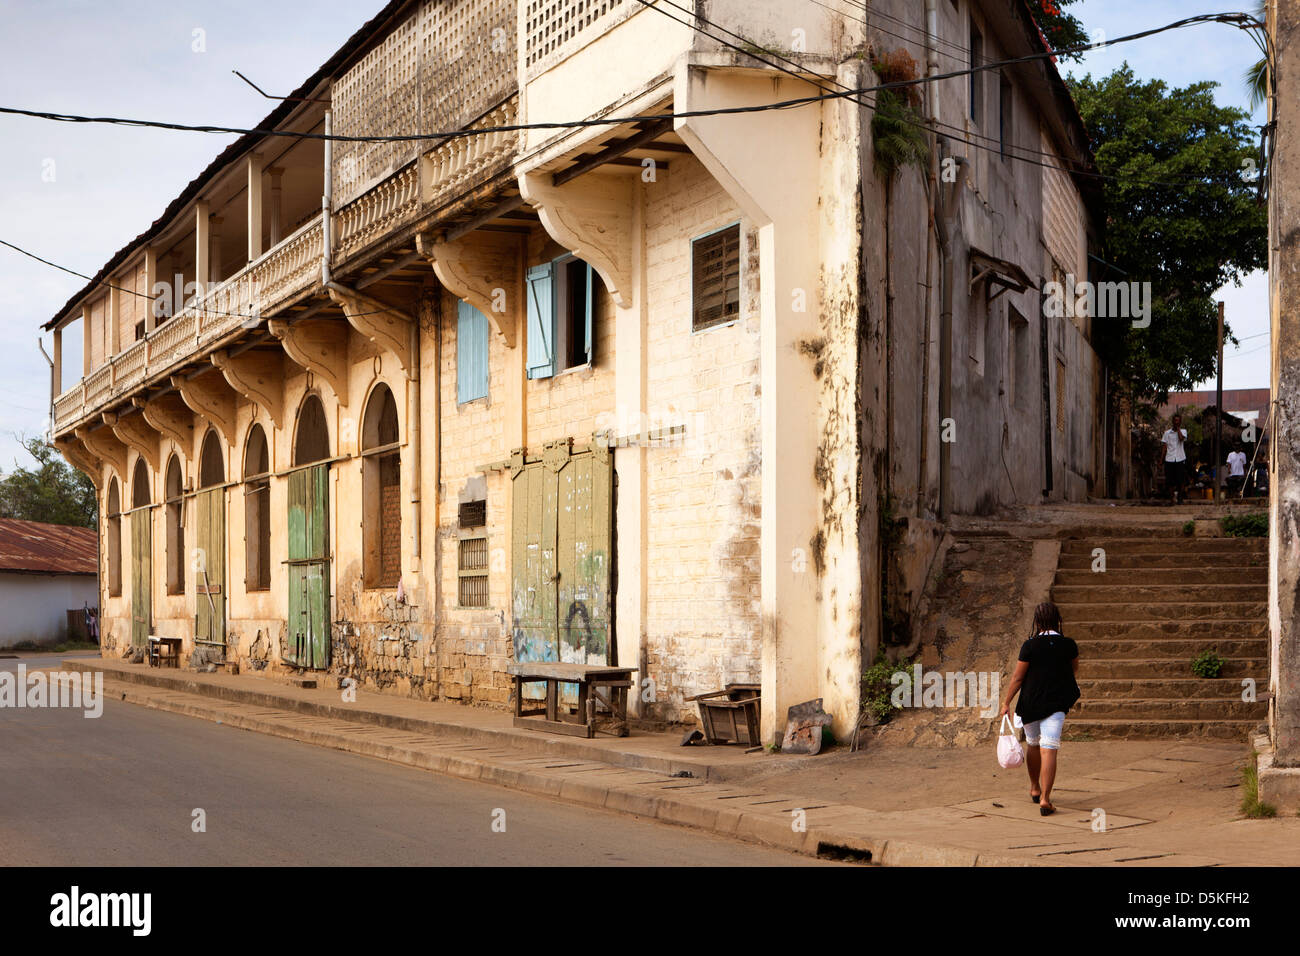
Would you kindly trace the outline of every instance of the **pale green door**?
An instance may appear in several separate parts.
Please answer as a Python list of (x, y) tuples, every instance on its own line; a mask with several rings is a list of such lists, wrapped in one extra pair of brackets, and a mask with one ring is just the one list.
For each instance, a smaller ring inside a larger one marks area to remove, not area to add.
[(294, 472), (289, 476), (288, 551), (289, 584), (288, 607), (288, 661), (304, 668), (321, 669), (328, 668), (330, 653), (328, 520), (327, 515), (328, 491), (327, 483), (328, 465), (317, 465)]

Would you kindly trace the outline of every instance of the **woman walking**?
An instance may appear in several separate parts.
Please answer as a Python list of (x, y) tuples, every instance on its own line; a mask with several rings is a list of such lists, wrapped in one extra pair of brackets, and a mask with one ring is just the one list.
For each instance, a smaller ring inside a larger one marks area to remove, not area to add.
[(1075, 676), (1078, 668), (1078, 648), (1076, 642), (1062, 635), (1060, 613), (1055, 604), (1045, 602), (1036, 607), (1031, 637), (1022, 644), (1017, 665), (1003, 700), (999, 716), (1005, 716), (1009, 711), (1011, 699), (1019, 692), (1016, 713), (1022, 721), (1027, 749), (1026, 763), (1031, 783), (1030, 799), (1039, 804), (1041, 815), (1046, 816), (1056, 811), (1050, 797), (1056, 774), (1058, 752), (1066, 713), (1081, 696)]

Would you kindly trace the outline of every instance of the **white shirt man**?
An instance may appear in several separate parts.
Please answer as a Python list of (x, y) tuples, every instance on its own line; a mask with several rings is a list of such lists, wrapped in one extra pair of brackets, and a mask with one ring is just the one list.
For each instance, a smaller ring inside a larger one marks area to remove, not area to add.
[(1243, 451), (1232, 451), (1227, 458), (1227, 462), (1230, 468), (1230, 477), (1244, 477), (1247, 458)]
[(1179, 427), (1172, 427), (1164, 433), (1161, 440), (1166, 445), (1165, 462), (1182, 462), (1186, 461), (1185, 447), (1184, 447), (1187, 434), (1186, 430)]

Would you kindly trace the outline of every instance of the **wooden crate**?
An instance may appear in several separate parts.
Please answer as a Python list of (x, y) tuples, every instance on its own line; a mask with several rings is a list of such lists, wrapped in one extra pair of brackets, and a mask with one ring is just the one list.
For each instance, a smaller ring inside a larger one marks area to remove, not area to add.
[(761, 686), (756, 684), (729, 684), (723, 689), (687, 698), (697, 703), (704, 734), (708, 744), (740, 744), (748, 746), (760, 745), (759, 714)]

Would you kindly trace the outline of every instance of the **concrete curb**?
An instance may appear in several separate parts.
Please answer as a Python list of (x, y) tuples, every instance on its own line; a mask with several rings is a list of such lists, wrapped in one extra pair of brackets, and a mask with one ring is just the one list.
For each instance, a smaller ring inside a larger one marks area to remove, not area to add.
[[(453, 741), (419, 740), (428, 735), (419, 729), (387, 728), (413, 739), (401, 742), (347, 734), (347, 725), (365, 724), (349, 714), (312, 714), (318, 722), (335, 721), (343, 727), (305, 726), (298, 717), (288, 722), (281, 715), (299, 709), (279, 707), (275, 695), (249, 694), (250, 700), (220, 702), (174, 686), (177, 681), (120, 680), (117, 672), (105, 672), (105, 693), (129, 703), (251, 731), (384, 760), (424, 770), (671, 824), (805, 855), (854, 860), (890, 866), (1033, 866), (1033, 861), (980, 853), (970, 849), (883, 838), (873, 833), (873, 812), (853, 806), (816, 806), (806, 811), (806, 831), (793, 828), (790, 810), (813, 802), (766, 792), (746, 792), (742, 784), (727, 785), (674, 777), (665, 771), (594, 761), (533, 769), (519, 764), (540, 759), (535, 748), (505, 747), (513, 753), (456, 753), (467, 744), (486, 742), (467, 734)], [(251, 707), (272, 709), (281, 713), (261, 716), (240, 711)], [(818, 817), (835, 817), (837, 822), (818, 823)], [(546, 752), (540, 760), (564, 755)]]
[(744, 775), (742, 771), (730, 769), (724, 774), (717, 768), (700, 758), (672, 758), (600, 748), (579, 737), (539, 736), (511, 729), (501, 730), (438, 720), (416, 718), (367, 709), (362, 705), (324, 704), (269, 692), (254, 691), (196, 680), (180, 671), (121, 670), (101, 658), (64, 660), (60, 665), (67, 671), (103, 672), (106, 680), (117, 680), (231, 702), (295, 712), (318, 717), (370, 724), (382, 727), (499, 746), (518, 747), (525, 738), (530, 748), (544, 750), (550, 755), (590, 760), (673, 775), (685, 772), (696, 778), (705, 780), (736, 779)]

